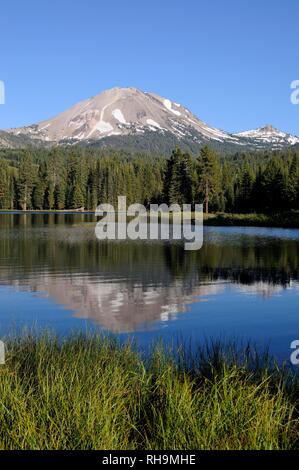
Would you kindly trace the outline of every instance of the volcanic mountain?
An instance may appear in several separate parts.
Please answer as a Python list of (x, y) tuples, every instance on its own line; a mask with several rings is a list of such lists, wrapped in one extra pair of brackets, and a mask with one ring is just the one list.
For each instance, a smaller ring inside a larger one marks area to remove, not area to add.
[(140, 150), (161, 152), (168, 151), (178, 145), (192, 151), (197, 151), (203, 144), (208, 144), (225, 151), (235, 151), (249, 149), (281, 148), (298, 143), (299, 138), (276, 130), (270, 126), (253, 131), (236, 134), (232, 134), (212, 127), (199, 119), (188, 109), (180, 104), (154, 94), (141, 91), (135, 88), (112, 88), (77, 104), (53, 118), (39, 123), (24, 127), (6, 130), (2, 139), (7, 147), (11, 138), (11, 146), (22, 146), (30, 142), (35, 145), (46, 144), (75, 144), (128, 149), (136, 151)]

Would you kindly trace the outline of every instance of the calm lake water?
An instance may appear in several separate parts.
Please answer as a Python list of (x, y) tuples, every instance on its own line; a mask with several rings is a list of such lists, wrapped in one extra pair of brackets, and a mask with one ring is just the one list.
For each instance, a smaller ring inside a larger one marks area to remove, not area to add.
[(270, 351), (280, 360), (289, 360), (291, 341), (299, 337), (299, 230), (232, 227), (205, 227), (204, 232), (204, 245), (200, 251), (186, 252), (178, 242), (120, 242), (116, 241), (100, 242), (94, 236), (93, 215), (72, 214), (0, 214), (0, 337), (20, 331), (25, 327), (48, 328), (62, 335), (79, 330), (97, 330), (114, 333), (123, 338), (134, 336), (142, 347), (146, 347), (160, 337), (169, 342), (175, 338), (198, 343), (206, 338), (251, 340), (259, 347), (269, 346)]

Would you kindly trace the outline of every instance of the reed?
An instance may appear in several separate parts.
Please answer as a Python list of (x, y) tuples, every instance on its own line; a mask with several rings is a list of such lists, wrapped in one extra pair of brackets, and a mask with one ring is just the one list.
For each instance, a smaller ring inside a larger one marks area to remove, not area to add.
[(209, 344), (193, 353), (183, 346), (170, 350), (158, 344), (149, 356), (142, 356), (132, 344), (120, 344), (116, 339), (95, 335), (75, 335), (62, 342), (50, 334), (29, 335), (7, 340), (6, 364), (0, 367), (0, 449), (230, 449), (298, 449), (299, 421), (297, 414), (297, 398), (298, 382), (295, 376), (273, 365), (266, 355), (262, 358), (249, 348), (240, 353), (234, 345)]

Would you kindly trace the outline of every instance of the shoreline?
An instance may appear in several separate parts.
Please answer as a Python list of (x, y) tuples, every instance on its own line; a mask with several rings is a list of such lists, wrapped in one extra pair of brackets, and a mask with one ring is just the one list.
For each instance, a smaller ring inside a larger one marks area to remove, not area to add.
[[(222, 212), (215, 213), (203, 214), (204, 225), (209, 226), (234, 226), (265, 227), (299, 229), (299, 211), (290, 211), (288, 212), (280, 213), (271, 215), (265, 214), (247, 213), (249, 214), (233, 213), (220, 213)], [(74, 210), (28, 210), (24, 211), (20, 210), (0, 210), (0, 215), (14, 215), (38, 214), (43, 215), (51, 214), (68, 215), (95, 215), (95, 211), (89, 210), (80, 211)], [(194, 216), (192, 212), (191, 216), (191, 220), (194, 220)], [(171, 221), (172, 213), (170, 219)]]

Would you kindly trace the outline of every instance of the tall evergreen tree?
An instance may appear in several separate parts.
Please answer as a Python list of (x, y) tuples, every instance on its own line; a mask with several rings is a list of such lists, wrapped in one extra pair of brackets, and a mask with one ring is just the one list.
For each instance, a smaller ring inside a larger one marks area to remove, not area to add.
[(169, 204), (175, 203), (181, 205), (185, 203), (193, 203), (192, 186), (192, 161), (190, 155), (186, 153), (184, 155), (178, 147), (176, 150), (172, 152), (171, 158), (168, 160), (164, 178), (164, 193), (166, 202)]
[(209, 211), (209, 205), (211, 201), (213, 196), (220, 192), (220, 167), (218, 159), (216, 154), (212, 148), (206, 146), (201, 149), (200, 155), (198, 159), (198, 167), (199, 191), (202, 195), (206, 213), (210, 212)]
[(247, 161), (242, 169), (240, 185), (238, 199), (237, 201), (240, 212), (252, 212), (252, 192), (254, 184), (254, 173)]
[(0, 209), (9, 209), (10, 207), (11, 195), (11, 182), (12, 184), (10, 173), (8, 162), (3, 159), (0, 159)]
[(42, 164), (39, 169), (38, 171), (37, 180), (35, 186), (33, 190), (33, 205), (34, 209), (41, 210), (45, 208), (45, 202), (46, 180), (46, 165)]
[(22, 210), (26, 210), (31, 207), (31, 200), (35, 177), (35, 171), (36, 169), (33, 163), (32, 156), (30, 152), (26, 152), (25, 154), (21, 156), (19, 166), (19, 173), (17, 186), (18, 190), (18, 204)]
[(286, 197), (288, 209), (299, 209), (299, 154), (295, 154), (292, 159), (288, 175), (286, 187)]

